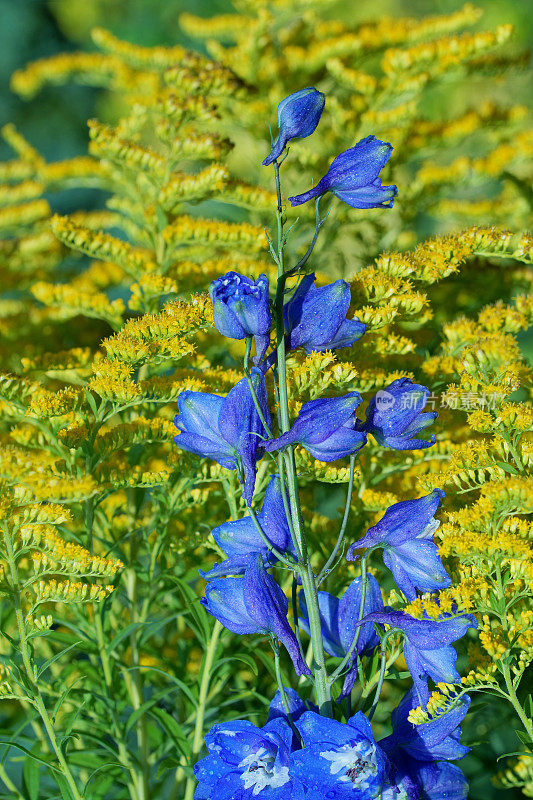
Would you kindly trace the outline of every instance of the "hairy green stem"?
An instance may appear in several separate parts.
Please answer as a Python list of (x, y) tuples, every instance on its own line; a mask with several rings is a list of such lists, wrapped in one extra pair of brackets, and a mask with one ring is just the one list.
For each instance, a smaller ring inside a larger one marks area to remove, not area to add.
[[(327, 716), (332, 716), (331, 698), (326, 666), (316, 583), (308, 555), (299, 499), (296, 468), (293, 446), (288, 446), (286, 453), (286, 469), (290, 509), (296, 543), (300, 557), (300, 574), (309, 617), (309, 624), (313, 655), (313, 669), (317, 702), (321, 713)], [(285, 241), (283, 229), (283, 210), (279, 169), (279, 163), (274, 161), (277, 202), (277, 249), (278, 279), (275, 304), (276, 318), (277, 362), (279, 402), (281, 433), (287, 432), (290, 427), (286, 366), (286, 352), (283, 310), (284, 291), (286, 278), (284, 262), (284, 251)]]
[[(359, 625), (356, 631), (349, 649), (345, 656), (330, 677), (330, 684), (333, 684), (341, 674), (346, 665), (348, 664), (353, 653), (356, 648), (361, 629), (361, 625)], [(364, 615), (364, 608), (365, 604), (367, 587), (366, 566), (367, 554), (361, 558), (361, 596), (358, 618), (359, 623)]]
[(332, 552), (318, 576), (317, 587), (326, 579), (331, 571), (330, 567), (334, 562), (341, 546), (345, 535), (349, 516), (354, 482), (355, 460), (355, 454), (350, 457), (350, 470), (348, 488), (344, 514), (341, 526), (336, 543)]
[[(205, 655), (202, 667), (198, 704), (197, 708), (192, 749), (192, 762), (195, 763), (203, 745), (204, 735), (204, 722), (207, 699), (212, 670), (219, 638), (223, 628), (222, 624), (217, 620), (215, 620), (210, 640)], [(195, 778), (188, 778), (186, 784), (185, 792), (183, 800), (192, 800), (196, 783)]]

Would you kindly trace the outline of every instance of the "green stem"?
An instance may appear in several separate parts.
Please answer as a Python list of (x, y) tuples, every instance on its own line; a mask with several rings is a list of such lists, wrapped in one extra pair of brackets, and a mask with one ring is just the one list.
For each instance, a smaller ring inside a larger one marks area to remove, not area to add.
[[(137, 792), (139, 800), (150, 800), (150, 778), (149, 751), (146, 718), (145, 714), (141, 714), (136, 725), (139, 752), (140, 772), (137, 776)], [(139, 667), (139, 655), (137, 643), (137, 628), (133, 628), (129, 636), (130, 648), (130, 658), (133, 669), (129, 672), (130, 678), (126, 683), (134, 711), (138, 711), (141, 707), (143, 702), (142, 679)], [(138, 611), (138, 583), (135, 564), (138, 542), (131, 544), (130, 553), (130, 564), (126, 574), (126, 587), (127, 595), (130, 605), (130, 622), (133, 626), (140, 621)]]
[[(334, 683), (341, 674), (344, 668), (348, 663), (353, 653), (356, 648), (362, 626), (359, 624), (349, 649), (345, 656), (330, 677), (330, 685)], [(365, 604), (367, 587), (366, 570), (366, 566), (367, 554), (361, 558), (361, 597), (358, 618), (358, 622), (360, 622), (364, 615), (364, 608)]]
[(244, 361), (244, 369), (245, 375), (256, 410), (269, 438), (273, 438), (271, 429), (266, 420), (258, 400), (256, 392), (251, 376), (249, 366), (249, 360), (251, 351), (252, 337), (247, 337), (246, 342), (246, 349)]
[(317, 587), (326, 579), (331, 571), (330, 567), (334, 562), (342, 544), (346, 530), (349, 516), (354, 482), (355, 460), (355, 454), (350, 457), (350, 470), (348, 487), (344, 515), (338, 537), (334, 548), (326, 563), (319, 574), (317, 581)]
[[(286, 452), (287, 480), (291, 515), (295, 536), (295, 541), (300, 555), (301, 577), (309, 618), (309, 624), (313, 655), (313, 669), (317, 702), (321, 713), (327, 716), (332, 716), (331, 697), (326, 668), (316, 583), (309, 559), (304, 531), (299, 498), (294, 455), (294, 447), (289, 446)], [(274, 161), (277, 201), (277, 215), (278, 279), (275, 304), (276, 317), (277, 363), (280, 419), (281, 423), (281, 433), (287, 432), (290, 427), (286, 366), (286, 350), (283, 311), (284, 288), (286, 279), (284, 263), (284, 254), (283, 211), (279, 170), (279, 164)]]
[(291, 712), (285, 688), (283, 682), (281, 673), (280, 656), (279, 643), (275, 637), (271, 637), (271, 644), (274, 652), (275, 662), (275, 670), (278, 687), (288, 721), (295, 735), (303, 746), (303, 742), (300, 734), (294, 723)]
[(294, 569), (297, 565), (289, 554), (284, 554), (272, 544), (264, 532), (258, 519), (254, 509), (249, 505), (247, 504), (248, 511), (256, 529), (264, 543), (268, 546), (269, 550), (286, 566), (291, 569)]
[(510, 673), (509, 665), (502, 663), (502, 667), (501, 667), (507, 690), (509, 702), (511, 703), (531, 741), (533, 741), (533, 719), (528, 718), (517, 695)]
[(389, 634), (395, 632), (393, 628), (385, 633), (381, 641), (381, 662), (379, 675), (375, 694), (373, 703), (368, 715), (368, 719), (371, 720), (377, 707), (381, 694), (386, 672), (387, 662), (387, 641)]
[[(195, 763), (203, 745), (204, 733), (204, 722), (207, 698), (212, 669), (216, 653), (218, 642), (223, 626), (218, 620), (215, 620), (210, 640), (206, 651), (202, 669), (197, 710), (195, 724), (192, 751), (192, 762)], [(195, 778), (188, 778), (186, 784), (185, 792), (183, 800), (192, 800), (196, 783)]]

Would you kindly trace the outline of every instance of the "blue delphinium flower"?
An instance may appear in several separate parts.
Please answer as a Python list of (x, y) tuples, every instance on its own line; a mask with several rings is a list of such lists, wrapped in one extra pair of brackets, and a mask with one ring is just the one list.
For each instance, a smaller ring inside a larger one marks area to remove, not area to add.
[[(228, 575), (236, 575), (243, 574), (251, 558), (261, 554), (265, 566), (272, 566), (278, 561), (260, 536), (251, 517), (247, 516), (234, 521), (229, 521), (213, 529), (213, 538), (226, 555), (226, 559), (206, 573), (199, 572), (207, 580)], [(294, 553), (294, 548), (284, 507), (279, 476), (273, 476), (268, 484), (261, 510), (257, 516), (259, 524), (271, 543), (280, 551)]]
[(389, 159), (393, 149), (391, 145), (378, 139), (372, 135), (360, 141), (353, 147), (343, 152), (334, 159), (326, 174), (315, 187), (304, 193), (289, 198), (292, 205), (296, 206), (329, 192), (333, 194), (354, 208), (365, 209), (380, 207), (392, 207), (398, 191), (396, 185), (382, 186), (379, 173)]
[(421, 413), (431, 392), (427, 387), (413, 383), (409, 378), (405, 377), (394, 380), (386, 389), (378, 391), (370, 401), (366, 413), (366, 420), (361, 429), (372, 434), (379, 443), (387, 447), (400, 450), (425, 448), (435, 444), (435, 436), (431, 435), (429, 440), (420, 439), (415, 436), (423, 431), (439, 415), (435, 412)]
[[(174, 421), (180, 433), (173, 440), (181, 449), (215, 460), (224, 467), (237, 470), (239, 478), (244, 485), (243, 495), (247, 503), (252, 503), (257, 461), (263, 453), (263, 441), (267, 434), (257, 411), (246, 378), (236, 384), (225, 398), (214, 394), (184, 390), (178, 398), (178, 414)], [(268, 424), (270, 420), (264, 374), (257, 368), (252, 368), (251, 377), (260, 407)]]
[(411, 602), (417, 597), (417, 588), (422, 592), (430, 592), (450, 586), (452, 581), (443, 567), (433, 536), (439, 525), (434, 516), (444, 493), (441, 489), (435, 489), (429, 495), (415, 500), (399, 502), (388, 508), (384, 515), (374, 526), (369, 529), (364, 537), (351, 545), (347, 553), (347, 559), (352, 562), (358, 558), (356, 551), (376, 546), (383, 546), (383, 561), (391, 571), (398, 587)]
[(380, 797), (383, 789), (389, 783), (388, 776), (389, 768), (388, 759), (374, 739), (370, 724), (362, 712), (355, 714), (345, 724), (309, 711), (301, 716), (296, 725), (304, 740), (304, 748), (291, 753), (289, 771), (304, 783), (306, 800), (320, 800), (338, 798), (359, 798), (363, 800)]
[(202, 602), (210, 613), (228, 629), (240, 635), (256, 633), (273, 634), (283, 643), (290, 655), (298, 675), (311, 673), (302, 658), (295, 635), (287, 620), (288, 600), (276, 582), (265, 569), (261, 555), (257, 554), (250, 560), (243, 577), (217, 578), (208, 583)]
[[(417, 693), (411, 688), (392, 713), (391, 718), (393, 733), (378, 743), (396, 767), (397, 777), (403, 783), (416, 791), (429, 800), (463, 800), (467, 797), (468, 785), (461, 770), (456, 766), (445, 762), (463, 758), (471, 749), (460, 743), (461, 725), (470, 705), (470, 698), (466, 695), (454, 702), (450, 709), (425, 723), (415, 725), (408, 720), (410, 710), (417, 707), (420, 703)], [(425, 707), (428, 694), (426, 694), (421, 705)]]
[(282, 100), (277, 109), (279, 132), (268, 157), (263, 161), (263, 165), (267, 166), (274, 162), (282, 153), (290, 139), (297, 138), (304, 138), (312, 134), (317, 126), (325, 105), (325, 95), (312, 87), (307, 87), (292, 94)]
[(303, 784), (289, 771), (289, 760), (293, 744), (293, 732), (284, 719), (274, 719), (259, 729), (249, 721), (237, 720), (214, 725), (205, 738), (209, 754), (195, 765), (194, 772), (199, 784), (195, 793), (195, 800), (228, 800), (232, 799), (249, 800), (258, 796), (266, 800), (304, 800)]
[(350, 346), (362, 336), (367, 326), (355, 319), (350, 320), (346, 318), (350, 306), (351, 298), (350, 287), (348, 283), (340, 279), (323, 287), (315, 287), (315, 274), (311, 274), (304, 277), (291, 298), (284, 306), (284, 323), (287, 336), (287, 347), (291, 350), (301, 347), (308, 353), (325, 351)]
[(215, 326), (222, 335), (239, 340), (251, 336), (255, 337), (256, 350), (258, 359), (262, 359), (269, 345), (270, 339), (271, 317), (269, 299), (269, 284), (267, 276), (262, 274), (255, 282), (249, 278), (234, 271), (231, 271), (212, 282), (209, 289), (213, 307), (213, 318)]
[(362, 401), (358, 392), (352, 392), (342, 397), (317, 399), (306, 403), (302, 406), (297, 419), (289, 431), (277, 438), (269, 440), (264, 447), (269, 453), (291, 444), (300, 444), (318, 460), (326, 462), (332, 461), (357, 453), (366, 442), (366, 435), (355, 428), (356, 422), (355, 414), (357, 407)]
[[(329, 655), (344, 658), (350, 647), (357, 632), (362, 590), (362, 578), (358, 577), (351, 584), (340, 599), (324, 591), (318, 591), (318, 599), (324, 648)], [(342, 699), (351, 692), (357, 677), (357, 655), (369, 655), (380, 644), (372, 622), (362, 626), (357, 642), (356, 649), (348, 666), (340, 699)], [(380, 587), (372, 575), (368, 575), (363, 614), (366, 615), (375, 611), (384, 610)], [(300, 603), (302, 610), (301, 627), (309, 634), (309, 621), (304, 595), (300, 592)]]
[(457, 654), (451, 644), (462, 637), (469, 627), (478, 628), (478, 623), (472, 614), (444, 614), (436, 620), (427, 618), (418, 619), (400, 611), (373, 612), (363, 618), (362, 623), (374, 622), (400, 629), (405, 634), (404, 657), (421, 702), (427, 697), (428, 677), (437, 682), (453, 683), (461, 680), (455, 666)]

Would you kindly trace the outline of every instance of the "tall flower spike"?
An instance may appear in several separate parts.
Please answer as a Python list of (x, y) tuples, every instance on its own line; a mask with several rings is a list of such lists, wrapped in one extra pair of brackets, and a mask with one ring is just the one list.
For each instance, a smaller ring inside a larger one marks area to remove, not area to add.
[(425, 386), (414, 384), (409, 378), (405, 377), (394, 380), (386, 389), (378, 391), (370, 401), (366, 414), (366, 420), (362, 428), (366, 433), (371, 433), (381, 445), (398, 450), (426, 448), (436, 443), (435, 435), (431, 435), (429, 440), (417, 439), (416, 435), (429, 426), (438, 415), (437, 412), (422, 412), (431, 391)]
[(231, 271), (212, 282), (209, 290), (213, 306), (213, 318), (215, 326), (220, 333), (228, 338), (241, 339), (254, 335), (258, 360), (262, 359), (268, 347), (270, 340), (271, 317), (269, 299), (269, 285), (268, 278), (262, 273), (255, 282), (249, 278), (233, 271)]
[(278, 585), (265, 569), (261, 556), (257, 554), (249, 563), (244, 573), (244, 577), (234, 577), (215, 579), (208, 584), (205, 591), (207, 596), (201, 600), (211, 614), (230, 630), (241, 635), (254, 633), (273, 634), (284, 644), (291, 657), (297, 674), (310, 674), (309, 668), (303, 661), (295, 635), (287, 620), (288, 606), (287, 599)]
[[(324, 648), (329, 655), (341, 658), (345, 656), (351, 645), (358, 627), (362, 588), (362, 578), (358, 577), (351, 584), (340, 599), (324, 591), (319, 591), (318, 596), (321, 624), (323, 635)], [(352, 657), (339, 700), (341, 700), (351, 692), (357, 677), (357, 666), (356, 655), (369, 655), (379, 644), (379, 639), (372, 624), (362, 625), (355, 651)], [(363, 614), (366, 615), (375, 611), (383, 611), (383, 602), (380, 588), (375, 578), (370, 574), (367, 578), (367, 587)], [(309, 621), (304, 595), (300, 592), (300, 603), (302, 610), (301, 627), (309, 634)]]
[(396, 185), (382, 186), (379, 173), (389, 159), (393, 149), (390, 144), (382, 141), (371, 135), (360, 141), (353, 147), (343, 152), (334, 159), (327, 173), (314, 188), (302, 194), (288, 198), (292, 205), (296, 206), (330, 192), (354, 208), (365, 209), (380, 207), (392, 207), (398, 191)]
[[(252, 503), (255, 482), (256, 464), (263, 451), (263, 441), (267, 434), (257, 411), (246, 378), (235, 385), (225, 398), (212, 394), (186, 390), (181, 393), (178, 400), (178, 414), (174, 421), (180, 433), (174, 439), (178, 447), (201, 456), (211, 458), (228, 469), (237, 469), (240, 480), (244, 483), (243, 495), (247, 503)], [(264, 376), (259, 368), (252, 368), (251, 377), (259, 403), (267, 423), (271, 424)]]
[(318, 125), (325, 103), (325, 95), (312, 87), (307, 87), (292, 94), (282, 100), (277, 109), (279, 133), (267, 158), (263, 161), (263, 165), (267, 166), (274, 162), (282, 153), (290, 139), (297, 138), (304, 138), (312, 134)]
[(268, 441), (264, 447), (269, 453), (292, 444), (300, 444), (318, 460), (325, 462), (333, 461), (357, 452), (366, 442), (365, 434), (355, 429), (356, 421), (355, 415), (357, 407), (362, 401), (358, 392), (351, 392), (343, 397), (317, 399), (303, 405), (297, 419), (291, 429), (280, 437)]
[(284, 305), (284, 323), (288, 341), (288, 349), (293, 350), (299, 347), (304, 348), (307, 353), (320, 352), (353, 345), (365, 332), (367, 326), (355, 319), (350, 320), (346, 318), (350, 305), (351, 299), (350, 285), (341, 279), (322, 287), (315, 287), (315, 275), (311, 274), (303, 278), (291, 299)]
[[(200, 572), (205, 580), (232, 575), (244, 574), (251, 558), (255, 557), (257, 553), (261, 555), (265, 566), (271, 566), (278, 561), (260, 536), (251, 517), (247, 516), (238, 520), (227, 522), (213, 529), (212, 533), (216, 542), (226, 555), (226, 559), (206, 573)], [(267, 538), (278, 550), (294, 553), (294, 549), (282, 497), (280, 480), (278, 476), (273, 476), (268, 485), (261, 510), (258, 515), (258, 521)]]
[(436, 489), (430, 494), (416, 500), (399, 502), (390, 507), (376, 525), (369, 529), (364, 537), (351, 545), (347, 553), (347, 560), (354, 561), (358, 558), (357, 551), (376, 546), (383, 546), (383, 562), (391, 571), (398, 587), (411, 602), (417, 597), (417, 589), (423, 592), (430, 592), (450, 586), (452, 582), (441, 561), (433, 536), (440, 523), (434, 517), (444, 493), (441, 489)]

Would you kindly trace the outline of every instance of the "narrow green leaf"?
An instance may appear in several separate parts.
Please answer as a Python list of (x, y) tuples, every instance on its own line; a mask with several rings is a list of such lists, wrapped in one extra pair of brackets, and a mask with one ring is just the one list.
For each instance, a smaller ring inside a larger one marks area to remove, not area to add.
[(32, 759), (25, 759), (23, 769), (23, 788), (29, 799), (30, 800), (38, 800), (39, 793), (40, 773), (39, 763)]
[(145, 714), (157, 703), (162, 699), (166, 697), (173, 692), (177, 691), (178, 687), (166, 687), (165, 689), (161, 690), (152, 696), (149, 700), (145, 702), (131, 714), (126, 724), (125, 733), (129, 732), (139, 719), (139, 718)]
[(187, 759), (191, 758), (191, 750), (190, 745), (184, 732), (182, 727), (177, 720), (160, 707), (155, 707), (150, 710), (150, 714), (154, 716), (161, 724), (165, 731)]
[(22, 745), (20, 743), (4, 739), (0, 739), (0, 745), (6, 745), (9, 747), (14, 747), (22, 752), (31, 759), (44, 765), (60, 775), (61, 772), (53, 763), (49, 762), (43, 758), (35, 755), (28, 749)]
[(37, 675), (37, 679), (54, 663), (71, 650), (82, 643), (81, 641), (76, 641), (68, 647), (56, 654), (52, 657), (48, 659), (43, 663), (38, 671)]

